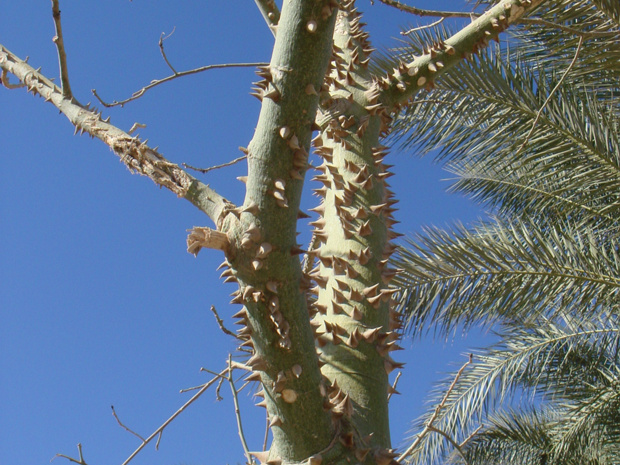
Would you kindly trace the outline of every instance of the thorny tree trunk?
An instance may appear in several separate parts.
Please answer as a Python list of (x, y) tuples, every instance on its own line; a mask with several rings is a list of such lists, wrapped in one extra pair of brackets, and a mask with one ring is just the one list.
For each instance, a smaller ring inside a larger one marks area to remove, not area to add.
[[(261, 382), (274, 438), (269, 452), (254, 454), (262, 463), (374, 463), (385, 465), (393, 461), (388, 420), (388, 375), (398, 365), (389, 354), (398, 348), (399, 316), (391, 308), (393, 290), (389, 285), (396, 272), (387, 265), (397, 234), (392, 230), (395, 201), (388, 185), (389, 166), (382, 163), (387, 151), (379, 141), (390, 132), (391, 117), (422, 87), (430, 86), (443, 71), (478, 49), (544, 0), (506, 0), (443, 43), (429, 45), (425, 54), (401, 65), (386, 77), (374, 77), (367, 69), (372, 49), (352, 0), (285, 0), (281, 15), (264, 13), (277, 37), (270, 65), (257, 72), (262, 78), (254, 94), (263, 102), (256, 131), (248, 149), (247, 191), (243, 206), (237, 208), (140, 141), (114, 127), (89, 108), (82, 106), (34, 69), (0, 46), (0, 65), (3, 70), (2, 82), (8, 86), (7, 71), (61, 110), (77, 128), (106, 142), (130, 168), (145, 175), (196, 205), (216, 223), (218, 231), (198, 228), (188, 238), (188, 248), (196, 254), (202, 246), (224, 250), (226, 256), (224, 276), (239, 283), (239, 290), (233, 301), (244, 306), (236, 315), (244, 324), (241, 335), (255, 353), (246, 364), (253, 370), (250, 378)], [(308, 253), (311, 270), (303, 270), (298, 256), (304, 252), (295, 241), (301, 194), (308, 163), (312, 132), (319, 130), (311, 145), (323, 161), (314, 179), (323, 185), (314, 192), (321, 198), (314, 226), (312, 249)]]

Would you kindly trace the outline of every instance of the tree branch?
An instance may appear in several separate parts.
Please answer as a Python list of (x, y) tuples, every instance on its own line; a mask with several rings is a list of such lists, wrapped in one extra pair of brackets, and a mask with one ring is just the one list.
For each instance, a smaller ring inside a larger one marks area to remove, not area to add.
[(274, 0), (255, 0), (258, 7), (273, 35), (276, 36), (277, 25), (278, 25), (280, 18), (280, 12)]
[(467, 58), (488, 46), (490, 40), (497, 40), (499, 34), (512, 24), (518, 22), (524, 15), (528, 14), (546, 0), (505, 0), (488, 10), (454, 35), (443, 42), (432, 46), (421, 56), (408, 63), (402, 62), (385, 78), (376, 84), (377, 90), (380, 94), (380, 100), (386, 107), (391, 108), (404, 104), (416, 93), (422, 88), (432, 88), (436, 79), (449, 69), (459, 63), (463, 58)]
[(0, 67), (4, 75), (8, 72), (15, 76), (35, 95), (40, 95), (64, 114), (75, 127), (75, 132), (86, 133), (102, 141), (116, 153), (131, 172), (135, 172), (148, 177), (158, 185), (167, 188), (178, 196), (187, 199), (212, 219), (216, 225), (220, 226), (225, 216), (234, 206), (208, 186), (193, 177), (177, 165), (169, 161), (154, 149), (148, 146), (145, 141), (141, 141), (109, 123), (109, 118), (102, 120), (101, 113), (92, 108), (82, 105), (73, 98), (68, 98), (63, 95), (62, 90), (40, 72), (0, 45)]
[[(411, 446), (397, 458), (398, 463), (402, 461), (413, 452), (427, 434), (431, 431), (442, 433), (443, 435), (447, 437), (447, 435), (434, 427), (434, 423), (437, 419), (441, 411), (444, 407), (450, 395), (454, 389), (463, 372), (469, 365), (473, 363), (473, 356), (471, 353), (468, 360), (459, 370), (444, 396), (427, 422), (422, 432), (417, 437)], [(454, 442), (451, 438), (449, 438), (450, 442), (455, 444), (458, 450), (460, 446)]]
[(70, 86), (67, 63), (67, 59), (64, 45), (61, 22), (61, 15), (59, 7), (59, 0), (52, 0), (52, 8), (56, 34), (52, 40), (56, 44), (58, 53), (60, 75), (61, 79), (62, 91), (63, 96), (68, 99), (72, 99), (72, 92)]
[[(173, 71), (174, 74), (164, 78), (156, 80), (154, 80), (148, 85), (133, 93), (132, 96), (124, 100), (118, 101), (115, 100), (111, 103), (106, 102), (100, 97), (95, 89), (90, 90), (93, 94), (103, 106), (109, 108), (117, 106), (123, 106), (127, 103), (137, 99), (143, 96), (145, 92), (159, 85), (173, 80), (182, 77), (214, 69), (234, 68), (243, 67), (257, 67), (267, 65), (263, 62), (239, 63), (230, 63), (209, 65), (185, 71), (179, 72), (174, 72), (174, 68), (171, 67), (167, 60), (166, 61)], [(163, 45), (161, 48), (163, 54)]]
[(141, 444), (123, 463), (122, 465), (126, 465), (150, 442), (157, 436), (161, 437), (161, 434), (166, 427), (180, 414), (196, 400), (211, 386), (218, 380), (227, 373), (228, 369), (227, 367), (212, 379), (203, 385), (201, 389), (170, 417)]
[(423, 16), (440, 17), (444, 18), (449, 17), (471, 17), (473, 13), (467, 12), (441, 11), (422, 9), (406, 5), (396, 0), (377, 0), (384, 4), (395, 8), (401, 11), (419, 16)]
[(232, 374), (233, 374), (232, 357), (229, 353), (228, 364), (229, 362), (228, 376), (228, 380), (231, 390), (235, 411), (235, 415), (237, 420), (238, 432), (244, 451), (248, 464), (253, 464), (254, 462), (251, 456), (243, 430), (240, 409), (238, 399), (237, 390), (235, 386)]

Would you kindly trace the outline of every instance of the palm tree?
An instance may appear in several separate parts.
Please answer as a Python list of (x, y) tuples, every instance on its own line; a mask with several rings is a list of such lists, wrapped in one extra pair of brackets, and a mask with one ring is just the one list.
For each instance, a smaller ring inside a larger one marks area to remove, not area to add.
[[(472, 364), (436, 390), (435, 408), (414, 424), (416, 433), (402, 459), (411, 463), (524, 464), (620, 464), (620, 181), (620, 3), (616, 0), (564, 0), (547, 5), (536, 20), (524, 20), (505, 41), (460, 65), (433, 89), (416, 96), (417, 101), (402, 114), (395, 133), (402, 143), (423, 153), (439, 149), (439, 158), (456, 177), (452, 190), (471, 196), (489, 209), (489, 220), (470, 227), (456, 226), (448, 230), (428, 229), (400, 249), (396, 266), (405, 270), (399, 282), (408, 331), (415, 336), (432, 329), (440, 334), (480, 326), (496, 331), (499, 342), (476, 353)], [(398, 51), (385, 56), (380, 66), (388, 66), (394, 55), (420, 52), (424, 44), (449, 34), (448, 29), (418, 29)]]

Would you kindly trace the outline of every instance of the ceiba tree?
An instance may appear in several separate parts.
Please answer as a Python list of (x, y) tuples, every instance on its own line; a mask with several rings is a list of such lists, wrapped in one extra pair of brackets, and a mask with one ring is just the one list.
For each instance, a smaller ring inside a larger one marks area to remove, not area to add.
[[(390, 356), (398, 348), (400, 317), (394, 306), (397, 288), (390, 284), (398, 271), (388, 265), (397, 233), (392, 230), (395, 199), (387, 181), (391, 173), (384, 159), (388, 150), (381, 142), (390, 132), (393, 119), (420, 89), (430, 88), (443, 72), (484, 47), (514, 22), (538, 6), (543, 0), (503, 0), (444, 42), (429, 43), (424, 54), (399, 63), (388, 75), (374, 75), (369, 69), (372, 48), (353, 0), (286, 0), (280, 13), (273, 1), (256, 0), (276, 39), (270, 64), (257, 70), (261, 79), (252, 93), (262, 102), (255, 133), (247, 148), (247, 174), (244, 204), (236, 206), (142, 141), (114, 126), (95, 109), (80, 104), (70, 93), (57, 2), (53, 2), (62, 81), (61, 87), (0, 44), (0, 62), (3, 84), (10, 88), (9, 74), (17, 78), (33, 95), (39, 95), (59, 109), (76, 128), (106, 143), (131, 170), (144, 175), (196, 206), (212, 220), (216, 228), (193, 228), (188, 238), (188, 250), (196, 255), (203, 248), (220, 249), (225, 255), (223, 276), (239, 285), (232, 302), (243, 307), (235, 316), (242, 324), (242, 346), (253, 351), (245, 364), (249, 379), (261, 383), (273, 437), (270, 450), (252, 454), (263, 463), (374, 463), (386, 465), (399, 456), (391, 445), (388, 418), (389, 373), (401, 365)], [(322, 186), (314, 191), (320, 198), (310, 246), (304, 251), (296, 240), (300, 202), (311, 151), (323, 159), (314, 178)]]

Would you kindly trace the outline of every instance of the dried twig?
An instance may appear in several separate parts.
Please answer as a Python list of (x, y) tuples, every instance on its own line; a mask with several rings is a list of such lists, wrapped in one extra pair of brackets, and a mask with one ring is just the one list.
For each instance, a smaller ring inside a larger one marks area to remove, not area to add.
[(76, 463), (82, 465), (87, 465), (87, 464), (84, 460), (83, 456), (82, 447), (81, 443), (78, 443), (77, 446), (79, 454), (79, 459), (75, 459), (66, 455), (62, 454), (57, 454), (52, 458), (52, 462), (56, 457), (61, 457), (67, 459), (71, 462)]
[(409, 29), (409, 30), (401, 32), (400, 34), (403, 35), (408, 35), (419, 30), (421, 30), (431, 28), (439, 24), (445, 20), (445, 17), (441, 17), (440, 19), (430, 24), (417, 27)]
[(253, 464), (254, 462), (249, 450), (245, 437), (243, 430), (237, 391), (234, 382), (232, 374), (234, 369), (231, 363), (233, 357), (229, 354), (228, 362), (229, 364), (228, 375), (228, 379), (232, 393), (235, 410), (236, 420), (237, 418), (238, 431), (240, 438), (244, 451), (246, 458), (248, 464)]
[(140, 439), (144, 442), (145, 440), (143, 437), (129, 428), (122, 423), (116, 413), (113, 405), (111, 405), (112, 412), (114, 417), (117, 421), (119, 425), (127, 431), (134, 435)]
[(210, 309), (211, 311), (214, 315), (216, 320), (219, 327), (224, 333), (237, 339), (241, 338), (236, 334), (230, 330), (226, 328), (223, 321), (220, 317), (214, 305), (211, 305)]
[(163, 58), (166, 63), (176, 76), (176, 74), (178, 74), (174, 67), (171, 64), (167, 58), (166, 54), (165, 53), (163, 41), (167, 39), (173, 35), (176, 29), (176, 25), (170, 34), (166, 36), (164, 32), (161, 33), (160, 38), (158, 44)]
[(59, 6), (59, 0), (52, 0), (52, 10), (56, 34), (52, 40), (56, 45), (58, 54), (60, 74), (61, 82), (62, 94), (65, 98), (72, 99), (72, 92), (70, 86), (67, 63), (66, 51), (65, 51), (62, 31), (61, 22), (61, 16)]
[(378, 0), (384, 4), (398, 9), (401, 11), (419, 16), (430, 16), (446, 18), (447, 17), (464, 17), (469, 18), (473, 16), (479, 16), (469, 12), (442, 11), (422, 9), (406, 5), (396, 0)]
[(182, 165), (186, 168), (203, 173), (203, 174), (213, 170), (225, 167), (231, 166), (247, 158), (247, 154), (237, 158), (229, 162), (222, 164), (206, 168), (198, 168), (182, 162)]
[(126, 465), (150, 442), (158, 435), (157, 445), (158, 445), (163, 431), (173, 420), (196, 400), (211, 386), (215, 383), (219, 376), (223, 376), (228, 370), (228, 367), (215, 377), (203, 385), (201, 389), (170, 417), (154, 432), (126, 459), (122, 465)]
[(429, 426), (429, 431), (435, 432), (442, 435), (457, 451), (463, 460), (465, 464), (465, 465), (469, 465), (469, 463), (460, 445), (449, 435), (442, 430), (439, 429), (433, 426)]
[(538, 122), (544, 110), (548, 104), (554, 94), (563, 82), (566, 77), (575, 64), (577, 60), (579, 54), (584, 40), (584, 36), (581, 36), (573, 58), (571, 62), (567, 68), (558, 82), (548, 96), (544, 103), (539, 110), (525, 139), (517, 151), (516, 155), (519, 155), (524, 149), (533, 133)]
[(97, 93), (96, 89), (92, 89), (93, 95), (98, 99), (100, 103), (106, 107), (124, 106), (128, 102), (138, 99), (147, 91), (159, 85), (181, 77), (206, 71), (214, 69), (246, 67), (250, 67), (267, 66), (269, 63), (259, 62), (254, 63), (233, 63), (209, 65), (185, 71), (179, 72), (165, 78), (154, 80), (148, 85), (133, 93), (132, 96), (124, 100), (108, 103), (102, 100)]
[[(417, 437), (411, 446), (396, 459), (398, 462), (402, 461), (416, 449), (422, 440), (429, 432), (433, 431), (446, 434), (436, 429), (433, 424), (437, 419), (440, 413), (461, 376), (464, 371), (469, 365), (473, 363), (473, 356), (471, 353), (467, 362), (460, 368), (455, 377), (441, 401), (436, 407), (434, 412), (427, 422), (422, 432)], [(453, 442), (451, 438), (449, 442)]]

